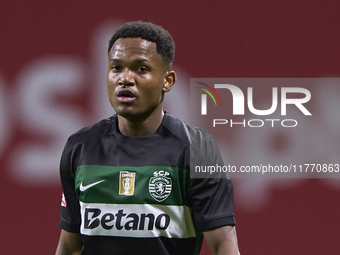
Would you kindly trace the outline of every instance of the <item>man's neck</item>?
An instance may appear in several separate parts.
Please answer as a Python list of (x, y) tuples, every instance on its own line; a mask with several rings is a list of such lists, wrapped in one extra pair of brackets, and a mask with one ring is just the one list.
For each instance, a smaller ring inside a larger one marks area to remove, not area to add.
[(120, 133), (126, 136), (145, 136), (156, 132), (162, 121), (164, 116), (164, 112), (162, 110), (159, 112), (153, 112), (151, 115), (144, 119), (136, 121), (125, 118), (122, 116), (118, 115), (118, 125)]

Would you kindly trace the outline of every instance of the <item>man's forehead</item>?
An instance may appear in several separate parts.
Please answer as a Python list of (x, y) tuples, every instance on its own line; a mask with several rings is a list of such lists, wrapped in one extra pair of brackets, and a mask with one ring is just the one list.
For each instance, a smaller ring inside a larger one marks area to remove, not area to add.
[(119, 38), (113, 45), (110, 52), (110, 55), (124, 54), (128, 53), (145, 54), (152, 54), (157, 53), (156, 48), (156, 43), (145, 40), (141, 38)]

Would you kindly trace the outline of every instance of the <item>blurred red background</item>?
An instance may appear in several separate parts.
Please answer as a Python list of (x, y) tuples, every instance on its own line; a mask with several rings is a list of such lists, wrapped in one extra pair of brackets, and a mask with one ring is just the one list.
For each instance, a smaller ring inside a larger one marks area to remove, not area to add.
[[(2, 254), (54, 254), (60, 231), (58, 224), (61, 193), (58, 168), (61, 152), (68, 135), (113, 113), (105, 95), (106, 55), (108, 39), (117, 27), (127, 21), (140, 19), (162, 25), (173, 35), (176, 45), (175, 69), (178, 74), (179, 81), (172, 95), (167, 98), (166, 110), (188, 120), (189, 77), (338, 77), (340, 73), (340, 15), (340, 5), (338, 1), (249, 1), (101, 1), (37, 1), (14, 0), (0, 3), (1, 44), (0, 51), (0, 160), (3, 176), (1, 187), (1, 215), (2, 223), (0, 250)], [(235, 210), (239, 243), (241, 254), (338, 254), (340, 195), (339, 181), (330, 179), (268, 180), (253, 179), (235, 179), (234, 183), (235, 189)], [(335, 144), (326, 151), (339, 160), (340, 128), (331, 128), (324, 131)], [(327, 104), (328, 96), (318, 99), (314, 104)], [(205, 245), (201, 254), (210, 254)], [(334, 127), (339, 126), (337, 118), (333, 118)], [(322, 124), (317, 131), (323, 132)], [(311, 136), (318, 135), (311, 130)]]

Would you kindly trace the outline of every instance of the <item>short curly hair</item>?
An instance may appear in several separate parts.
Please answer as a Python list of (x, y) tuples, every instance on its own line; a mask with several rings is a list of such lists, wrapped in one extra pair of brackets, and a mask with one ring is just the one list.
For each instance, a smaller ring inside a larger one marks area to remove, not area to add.
[(109, 42), (108, 53), (109, 53), (112, 47), (116, 40), (120, 38), (141, 38), (148, 41), (156, 43), (156, 49), (157, 53), (161, 55), (162, 59), (166, 62), (171, 64), (174, 60), (175, 44), (172, 37), (169, 32), (162, 27), (149, 22), (137, 21), (132, 22), (128, 22), (123, 25), (114, 33)]

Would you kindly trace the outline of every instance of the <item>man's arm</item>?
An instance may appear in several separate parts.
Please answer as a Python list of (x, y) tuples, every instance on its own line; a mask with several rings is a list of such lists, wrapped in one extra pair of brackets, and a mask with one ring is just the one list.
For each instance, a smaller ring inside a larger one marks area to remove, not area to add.
[(64, 230), (61, 230), (61, 233), (59, 241), (57, 248), (56, 255), (80, 255), (82, 247), (82, 243), (81, 238), (79, 233), (74, 233), (68, 232)]
[(205, 239), (213, 255), (237, 255), (241, 254), (239, 252), (237, 240), (236, 230), (234, 226), (225, 226), (220, 228), (203, 232), (204, 236)]

